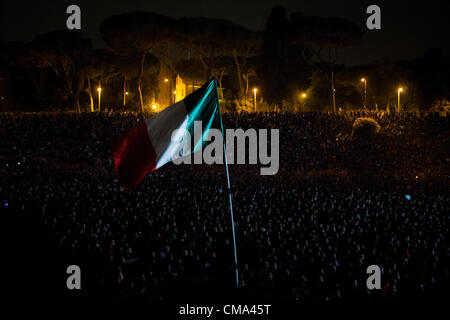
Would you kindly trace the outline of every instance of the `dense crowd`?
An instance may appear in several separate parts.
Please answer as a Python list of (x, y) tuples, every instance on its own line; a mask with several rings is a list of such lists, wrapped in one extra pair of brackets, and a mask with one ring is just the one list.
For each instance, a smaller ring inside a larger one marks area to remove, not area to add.
[[(280, 129), (280, 169), (288, 171), (295, 170), (302, 173), (331, 170), (336, 173), (343, 172), (348, 176), (354, 172), (370, 174), (374, 177), (395, 176), (400, 178), (445, 176), (450, 160), (448, 149), (450, 138), (448, 134), (449, 118), (434, 114), (422, 117), (412, 113), (399, 114), (366, 111), (329, 114), (312, 112), (306, 113), (260, 113), (238, 114), (230, 113), (223, 116), (225, 128), (273, 128)], [(105, 167), (105, 161), (111, 160), (110, 143), (113, 138), (143, 119), (143, 115), (130, 113), (85, 113), (80, 115), (73, 113), (36, 113), (32, 114), (0, 114), (1, 127), (0, 132), (0, 156), (12, 155), (17, 158), (31, 158), (45, 162), (91, 165), (98, 167)], [(381, 133), (371, 141), (363, 141), (350, 138), (353, 123), (355, 119), (364, 116), (373, 117), (381, 126)]]
[[(246, 166), (231, 168), (232, 187), (241, 284), (252, 296), (307, 301), (339, 300), (360, 295), (383, 295), (388, 297), (419, 296), (434, 290), (449, 280), (448, 216), (449, 128), (448, 117), (430, 116), (423, 118), (413, 114), (394, 115), (370, 114), (381, 125), (381, 133), (371, 141), (361, 141), (350, 138), (352, 122), (362, 114), (352, 113), (331, 114), (313, 113), (291, 114), (225, 114), (224, 125), (228, 128), (280, 128), (280, 173), (272, 177), (259, 176), (258, 171)], [(224, 170), (219, 166), (169, 165), (147, 176), (135, 190), (122, 190), (115, 177), (108, 145), (111, 138), (140, 121), (139, 116), (132, 114), (0, 114), (0, 193), (10, 207), (30, 217), (39, 216), (38, 227), (51, 236), (52, 244), (68, 257), (87, 259), (97, 267), (93, 272), (96, 287), (106, 288), (113, 297), (138, 297), (155, 300), (173, 297), (175, 291), (186, 292), (179, 288), (214, 288), (220, 290), (234, 285), (233, 243)], [(382, 290), (369, 291), (366, 286), (366, 268), (373, 263), (382, 267)], [(382, 175), (381, 183), (371, 180)]]

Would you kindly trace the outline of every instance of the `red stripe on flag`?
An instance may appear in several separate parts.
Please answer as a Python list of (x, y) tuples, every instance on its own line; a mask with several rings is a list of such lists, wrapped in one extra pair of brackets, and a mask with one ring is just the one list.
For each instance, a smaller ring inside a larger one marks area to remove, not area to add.
[(144, 177), (148, 173), (156, 169), (156, 152), (149, 138), (146, 125), (145, 123), (141, 123), (113, 141), (112, 148), (115, 166), (115, 170), (121, 185), (128, 189), (134, 188)]

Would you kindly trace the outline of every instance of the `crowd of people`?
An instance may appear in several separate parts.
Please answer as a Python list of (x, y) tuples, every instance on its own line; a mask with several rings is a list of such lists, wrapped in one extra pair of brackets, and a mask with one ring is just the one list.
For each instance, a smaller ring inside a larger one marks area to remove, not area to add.
[[(436, 115), (421, 117), (414, 114), (390, 115), (366, 113), (380, 123), (381, 133), (369, 141), (351, 138), (352, 121), (365, 114), (355, 113), (325, 114), (321, 113), (252, 113), (254, 114), (224, 114), (224, 127), (229, 128), (280, 128), (280, 172), (274, 176), (262, 176), (251, 166), (234, 166), (230, 168), (241, 286), (253, 297), (304, 301), (338, 301), (357, 296), (381, 295), (386, 297), (419, 296), (438, 289), (449, 280), (448, 216), (449, 138), (449, 118)], [(93, 286), (115, 298), (138, 298), (159, 300), (189, 293), (192, 288), (209, 288), (209, 292), (219, 292), (234, 285), (233, 241), (224, 168), (216, 165), (168, 165), (148, 175), (135, 190), (123, 190), (116, 179), (109, 144), (110, 140), (143, 119), (138, 115), (113, 113), (76, 114), (60, 113), (0, 114), (0, 200), (11, 209), (36, 222), (36, 227), (51, 238), (51, 245), (70, 261), (79, 260), (87, 263)], [(368, 265), (380, 265), (382, 272), (382, 290), (369, 291), (366, 285)]]

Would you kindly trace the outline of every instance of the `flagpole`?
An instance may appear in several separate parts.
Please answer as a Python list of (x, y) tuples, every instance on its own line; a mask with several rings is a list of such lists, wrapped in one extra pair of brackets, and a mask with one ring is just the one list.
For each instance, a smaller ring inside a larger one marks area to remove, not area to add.
[[(239, 282), (238, 265), (236, 245), (236, 241), (235, 230), (233, 210), (232, 200), (232, 196), (230, 182), (228, 166), (226, 149), (225, 136), (224, 132), (222, 119), (220, 107), (220, 103), (218, 103), (219, 109), (219, 113), (223, 142), (224, 155), (226, 171), (227, 179), (227, 183), (229, 198), (230, 207), (230, 211), (232, 226), (233, 241), (234, 251), (235, 267), (236, 285), (238, 289), (239, 287)], [(217, 81), (215, 78), (216, 90), (216, 95), (217, 93)]]

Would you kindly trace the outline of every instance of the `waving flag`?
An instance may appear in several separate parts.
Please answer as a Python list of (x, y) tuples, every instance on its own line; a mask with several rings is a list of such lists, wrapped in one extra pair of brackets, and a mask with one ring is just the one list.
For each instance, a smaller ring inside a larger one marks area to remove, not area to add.
[[(220, 128), (219, 108), (216, 79), (214, 78), (183, 100), (170, 106), (122, 135), (113, 142), (112, 148), (115, 166), (115, 170), (121, 185), (126, 188), (134, 188), (143, 178), (147, 174), (157, 169), (179, 157), (194, 153), (204, 146), (207, 133), (213, 127)], [(187, 136), (179, 136), (172, 140), (172, 133), (178, 129), (184, 129), (177, 132), (188, 132), (190, 137), (194, 137), (190, 153), (183, 154), (176, 153)], [(194, 135), (194, 121), (202, 121), (202, 133), (199, 138)]]

